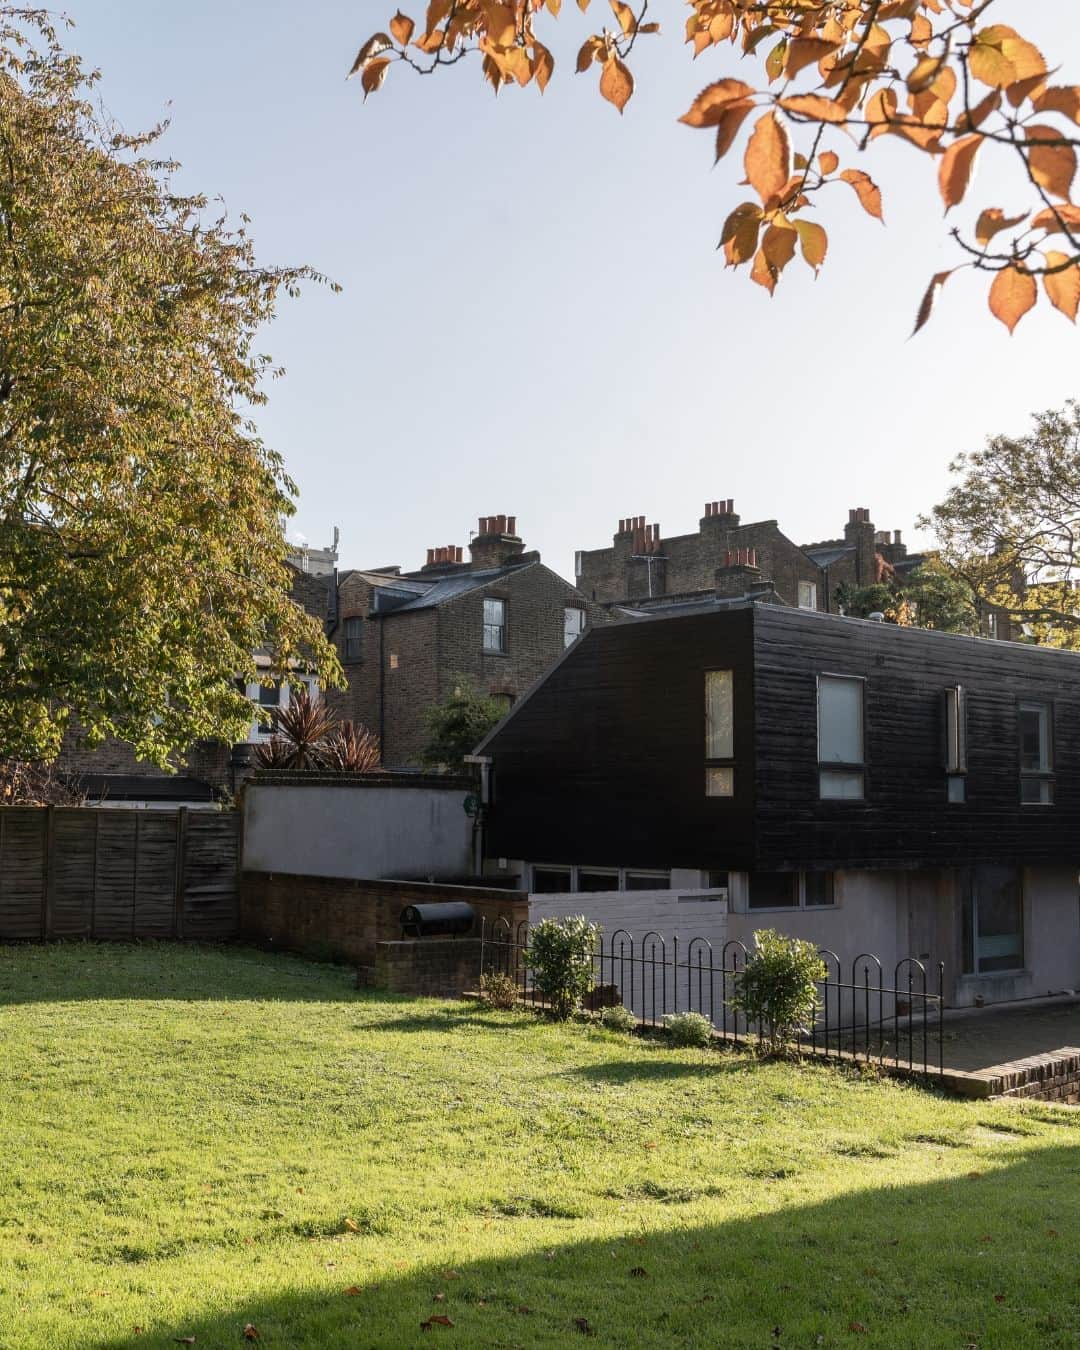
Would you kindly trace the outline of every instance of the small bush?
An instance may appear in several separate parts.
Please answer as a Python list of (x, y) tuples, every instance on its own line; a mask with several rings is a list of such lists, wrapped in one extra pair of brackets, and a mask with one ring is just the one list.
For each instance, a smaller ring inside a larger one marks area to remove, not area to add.
[(610, 1006), (603, 1009), (599, 1018), (600, 1024), (607, 1030), (615, 1032), (626, 1033), (632, 1032), (637, 1025), (635, 1015), (623, 1005), (619, 1004), (615, 1006)]
[(678, 1046), (696, 1046), (703, 1047), (709, 1045), (712, 1039), (712, 1026), (708, 1018), (699, 1013), (689, 1011), (684, 1013), (672, 1014), (664, 1016), (664, 1024), (674, 1044)]
[(733, 1007), (751, 1023), (757, 1023), (771, 1053), (777, 1054), (813, 1021), (817, 1004), (817, 982), (826, 978), (826, 967), (814, 944), (767, 929), (754, 932), (755, 947), (738, 979)]
[(533, 984), (537, 992), (547, 1000), (554, 1016), (562, 1021), (569, 1018), (593, 983), (593, 957), (600, 930), (582, 915), (542, 920), (530, 929), (525, 961), (533, 974)]
[(512, 977), (502, 972), (489, 972), (482, 975), (480, 981), (480, 994), (482, 1002), (490, 1008), (502, 1010), (512, 1010), (517, 1006), (519, 995), (518, 986)]

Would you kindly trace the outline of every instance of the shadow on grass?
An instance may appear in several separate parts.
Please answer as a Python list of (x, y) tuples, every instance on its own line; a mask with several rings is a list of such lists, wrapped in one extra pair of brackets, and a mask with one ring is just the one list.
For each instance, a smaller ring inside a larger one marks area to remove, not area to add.
[[(179, 1325), (155, 1325), (148, 1305), (143, 1334), (106, 1341), (110, 1350), (144, 1350), (190, 1336), (201, 1350), (242, 1344), (245, 1325), (253, 1324), (266, 1348), (394, 1347), (441, 1343), (458, 1346), (566, 1346), (585, 1336), (602, 1346), (757, 1347), (873, 1346), (995, 1350), (1074, 1350), (1080, 1342), (1080, 1315), (1074, 1299), (1076, 1261), (1080, 1255), (1080, 1148), (1052, 1147), (999, 1167), (931, 1184), (856, 1190), (818, 1204), (772, 1203), (765, 1192), (759, 1212), (713, 1226), (673, 1226), (668, 1211), (656, 1209), (657, 1232), (627, 1216), (627, 1236), (550, 1245), (551, 1227), (530, 1242), (528, 1220), (508, 1221), (507, 1233), (529, 1252), (471, 1261), (466, 1234), (449, 1270), (433, 1258), (414, 1272), (367, 1285), (359, 1272), (373, 1260), (370, 1247), (359, 1250), (355, 1265), (340, 1255), (341, 1284), (320, 1293), (302, 1292), (261, 1298)], [(425, 1336), (421, 1324), (432, 1315), (450, 1318), (452, 1328), (436, 1323)]]
[[(202, 1001), (237, 1000), (309, 1002), (371, 1001), (372, 991), (356, 989), (354, 966), (318, 963), (295, 954), (240, 945), (166, 941), (108, 942), (80, 940), (43, 943), (0, 944), (0, 1006), (88, 1000), (157, 1000)], [(394, 995), (378, 994), (381, 1000), (396, 1001)]]
[(659, 1042), (656, 1048), (656, 1058), (580, 1065), (564, 1072), (568, 1075), (580, 1077), (597, 1083), (622, 1084), (706, 1077), (746, 1069), (751, 1062), (746, 1054), (725, 1049), (704, 1051), (697, 1062), (686, 1062), (668, 1058), (672, 1048), (669, 1043)]

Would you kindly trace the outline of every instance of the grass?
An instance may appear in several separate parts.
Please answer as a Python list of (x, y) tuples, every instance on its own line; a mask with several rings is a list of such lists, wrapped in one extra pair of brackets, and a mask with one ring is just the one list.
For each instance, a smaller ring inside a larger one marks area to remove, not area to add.
[[(395, 1000), (354, 991), (348, 971), (235, 949), (63, 945), (0, 950), (0, 1347), (145, 1347), (194, 1336), (196, 1348), (241, 1346), (249, 1323), (265, 1347), (484, 1346), (602, 1346), (1076, 1348), (1080, 1335), (1074, 1284), (1080, 1250), (1080, 1112), (1040, 1105), (960, 1103), (898, 1083), (818, 1067), (766, 1064), (718, 1050), (677, 1050), (576, 1024), (559, 1026), (455, 1003)], [(432, 1314), (454, 1323), (420, 1330)]]

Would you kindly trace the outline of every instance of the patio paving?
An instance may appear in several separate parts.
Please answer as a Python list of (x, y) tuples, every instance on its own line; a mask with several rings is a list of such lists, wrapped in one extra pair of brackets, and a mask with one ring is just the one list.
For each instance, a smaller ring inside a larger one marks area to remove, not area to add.
[(979, 1071), (1067, 1047), (1080, 1047), (1080, 998), (1071, 1001), (966, 1011), (946, 1016), (944, 1031), (944, 1060), (946, 1068), (968, 1071)]

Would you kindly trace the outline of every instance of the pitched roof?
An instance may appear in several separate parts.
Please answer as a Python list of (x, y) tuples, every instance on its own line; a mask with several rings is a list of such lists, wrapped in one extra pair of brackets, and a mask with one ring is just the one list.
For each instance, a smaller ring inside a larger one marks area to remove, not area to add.
[(479, 589), (493, 582), (525, 570), (537, 564), (531, 561), (523, 564), (514, 564), (496, 568), (475, 570), (465, 570), (435, 579), (430, 582), (410, 583), (427, 587), (416, 599), (394, 608), (393, 613), (409, 612), (437, 607), (471, 591)]

